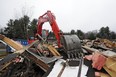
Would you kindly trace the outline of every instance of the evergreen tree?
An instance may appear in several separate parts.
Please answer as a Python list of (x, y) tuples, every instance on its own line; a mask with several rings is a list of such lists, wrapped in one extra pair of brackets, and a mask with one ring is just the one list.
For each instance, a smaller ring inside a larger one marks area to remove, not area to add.
[(70, 33), (73, 34), (75, 34), (75, 30), (72, 29)]
[(84, 32), (80, 31), (82, 30), (77, 30), (77, 35), (80, 39), (84, 39), (85, 37)]

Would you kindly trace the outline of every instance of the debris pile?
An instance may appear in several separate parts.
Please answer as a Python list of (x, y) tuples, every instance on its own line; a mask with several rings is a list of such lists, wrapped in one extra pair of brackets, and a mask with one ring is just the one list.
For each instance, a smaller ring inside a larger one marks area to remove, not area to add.
[[(37, 40), (27, 46), (23, 46), (20, 44), (0, 34), (0, 40), (1, 40), (10, 46), (15, 49), (15, 51), (11, 53), (10, 53), (4, 57), (0, 57), (0, 77), (116, 77), (116, 43), (114, 40), (113, 42), (107, 39), (102, 39), (98, 38), (95, 40), (89, 41), (91, 40), (83, 40), (80, 45), (82, 49), (82, 51), (80, 52), (76, 50), (75, 51), (73, 52), (70, 52), (71, 55), (67, 54), (64, 49), (59, 49), (56, 45), (58, 44), (50, 43), (41, 40)], [(76, 44), (72, 44), (75, 45), (76, 48)], [(75, 52), (76, 52), (76, 54), (74, 53)]]

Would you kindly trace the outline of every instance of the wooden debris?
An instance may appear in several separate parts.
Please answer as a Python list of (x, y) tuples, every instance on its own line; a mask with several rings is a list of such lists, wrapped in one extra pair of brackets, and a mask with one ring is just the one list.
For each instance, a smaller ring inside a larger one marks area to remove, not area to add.
[(8, 38), (1, 34), (0, 35), (0, 39), (6, 43), (10, 46), (17, 50), (19, 50), (23, 48), (24, 47), (20, 44), (16, 42), (11, 39)]

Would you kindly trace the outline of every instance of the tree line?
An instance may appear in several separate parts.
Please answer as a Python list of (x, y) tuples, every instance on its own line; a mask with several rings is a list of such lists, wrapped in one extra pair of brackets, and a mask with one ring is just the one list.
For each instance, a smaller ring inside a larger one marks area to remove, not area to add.
[(32, 36), (36, 33), (37, 19), (33, 19), (31, 22), (30, 19), (27, 15), (24, 15), (24, 16), (18, 19), (13, 19), (15, 20), (11, 19), (9, 20), (7, 24), (7, 27), (4, 27), (4, 30), (2, 29), (1, 33), (5, 35), (10, 38), (17, 39), (27, 39), (27, 37)]
[[(34, 37), (37, 31), (37, 21), (38, 21), (37, 19), (33, 19), (32, 22), (29, 17), (30, 16), (25, 15), (24, 16), (19, 18), (20, 19), (10, 19), (7, 24), (7, 27), (2, 28), (0, 29), (0, 33), (5, 35), (10, 38), (17, 39), (28, 39), (26, 38), (32, 36)], [(75, 30), (72, 29), (70, 32), (64, 33), (67, 34), (76, 34), (81, 40), (86, 39), (94, 40), (95, 39), (98, 37), (99, 38), (114, 39), (116, 39), (116, 34), (113, 30), (112, 32), (108, 26), (106, 27), (101, 27), (99, 31), (95, 30), (96, 31), (90, 31), (86, 33), (80, 30), (75, 31)], [(50, 34), (53, 35), (53, 33)]]
[(71, 30), (71, 32), (69, 33), (73, 34), (77, 34), (77, 36), (81, 39), (88, 39), (93, 40), (97, 38), (108, 39), (116, 39), (116, 34), (113, 30), (112, 32), (108, 26), (104, 27), (101, 27), (98, 32), (97, 30), (86, 32), (88, 33), (84, 33), (84, 32), (80, 30), (74, 31), (76, 30)]

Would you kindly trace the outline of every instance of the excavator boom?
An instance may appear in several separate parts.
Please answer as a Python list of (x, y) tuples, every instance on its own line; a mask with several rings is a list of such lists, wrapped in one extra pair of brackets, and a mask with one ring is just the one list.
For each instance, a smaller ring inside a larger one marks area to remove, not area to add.
[(47, 11), (46, 13), (39, 17), (39, 19), (37, 29), (37, 34), (42, 35), (42, 26), (45, 22), (49, 22), (53, 31), (58, 42), (58, 46), (61, 47), (60, 37), (61, 35), (60, 30), (55, 20), (55, 16), (50, 12), (52, 11)]

